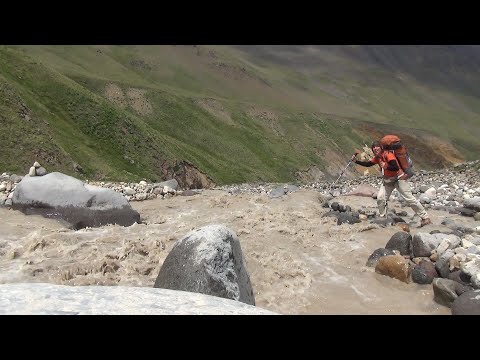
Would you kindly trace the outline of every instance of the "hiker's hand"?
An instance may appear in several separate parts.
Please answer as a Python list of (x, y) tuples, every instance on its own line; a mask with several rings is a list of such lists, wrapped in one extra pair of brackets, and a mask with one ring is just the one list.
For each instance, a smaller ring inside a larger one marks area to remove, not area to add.
[(383, 161), (379, 161), (379, 164), (381, 168), (385, 169), (385, 162)]
[(357, 153), (356, 153), (352, 155), (351, 160), (352, 161), (354, 161), (356, 158)]

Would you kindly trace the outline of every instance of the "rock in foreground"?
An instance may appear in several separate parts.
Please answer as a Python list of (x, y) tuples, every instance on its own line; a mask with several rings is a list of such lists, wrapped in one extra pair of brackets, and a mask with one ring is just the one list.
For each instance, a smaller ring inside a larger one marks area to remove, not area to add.
[(275, 315), (275, 313), (236, 301), (195, 293), (171, 290), (140, 287), (110, 286), (70, 286), (36, 283), (23, 283), (19, 284), (0, 284), (0, 314), (9, 314), (64, 315), (202, 315)]
[(456, 299), (454, 301), (451, 308), (452, 310), (452, 315), (480, 315), (480, 290), (472, 290), (462, 294)]
[(201, 293), (240, 301), (255, 306), (255, 301), (249, 276), (238, 238), (236, 234), (223, 225), (209, 225), (191, 232), (176, 243), (168, 255), (163, 264), (155, 283), (154, 287), (161, 288), (187, 291)]

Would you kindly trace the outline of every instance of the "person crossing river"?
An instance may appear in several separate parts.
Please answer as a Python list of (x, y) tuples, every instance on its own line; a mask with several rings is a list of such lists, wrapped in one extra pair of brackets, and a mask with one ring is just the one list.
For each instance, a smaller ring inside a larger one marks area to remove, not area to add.
[(395, 155), (389, 151), (385, 151), (379, 141), (374, 141), (371, 146), (374, 157), (368, 161), (360, 161), (356, 159), (357, 152), (352, 156), (351, 160), (357, 164), (365, 167), (369, 167), (378, 164), (381, 170), (383, 177), (383, 182), (377, 196), (377, 203), (380, 217), (385, 217), (387, 212), (388, 205), (388, 201), (395, 188), (405, 200), (406, 202), (421, 219), (421, 227), (432, 223), (425, 209), (422, 205), (413, 195), (409, 184), (407, 180), (408, 176), (403, 171), (399, 164)]

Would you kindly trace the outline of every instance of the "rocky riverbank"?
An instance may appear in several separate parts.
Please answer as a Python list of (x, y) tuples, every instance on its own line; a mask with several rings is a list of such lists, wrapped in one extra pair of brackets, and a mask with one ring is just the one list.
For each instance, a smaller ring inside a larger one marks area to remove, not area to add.
[[(477, 160), (456, 165), (451, 168), (432, 171), (421, 170), (410, 180), (412, 191), (427, 208), (442, 209), (459, 207), (466, 200), (480, 195), (480, 160)], [(226, 185), (212, 188), (215, 190), (223, 190), (233, 195), (245, 193), (269, 195), (271, 197), (277, 197), (301, 189), (314, 189), (325, 195), (341, 196), (350, 193), (361, 185), (369, 185), (378, 189), (381, 184), (381, 178), (374, 176), (363, 176), (353, 179), (342, 178), (332, 187), (333, 181), (323, 181), (307, 184), (274, 184), (270, 183)], [(204, 189), (178, 189), (178, 182), (173, 180), (157, 183), (149, 183), (142, 181), (137, 183), (119, 182), (100, 182), (86, 180), (88, 184), (111, 189), (124, 195), (128, 201), (141, 201), (159, 198), (163, 199), (178, 195), (188, 196), (200, 193)], [(11, 206), (11, 198), (17, 183), (24, 177), (6, 172), (0, 175), (0, 205)], [(30, 170), (30, 175), (35, 166), (42, 169), (41, 174), (46, 174), (46, 170), (36, 162)], [(392, 195), (396, 200), (403, 200), (395, 190)], [(475, 214), (466, 212), (465, 215), (470, 216)]]
[[(479, 185), (478, 161), (440, 172), (420, 172), (411, 182), (417, 197), (426, 195), (431, 202), (424, 201), (434, 224), (419, 228), (412, 211), (402, 203), (394, 191), (388, 219), (381, 221), (375, 215), (376, 203), (373, 197), (380, 180), (376, 178), (342, 179), (329, 194), (330, 181), (306, 185), (280, 184), (245, 184), (198, 190), (180, 190), (148, 200), (139, 200), (136, 195), (153, 190), (153, 184), (99, 184), (104, 187), (112, 187), (125, 196), (136, 196), (130, 203), (141, 216), (141, 223), (126, 227), (112, 225), (75, 230), (53, 220), (23, 214), (4, 206), (0, 211), (3, 221), (0, 225), (0, 283), (20, 283), (41, 282), (62, 285), (107, 285), (152, 287), (167, 256), (175, 243), (190, 231), (209, 224), (224, 224), (237, 234), (243, 250), (257, 306), (282, 314), (449, 314), (453, 312), (453, 301), (475, 290), (471, 265), (461, 278), (467, 288), (450, 288), (449, 302), (440, 302), (434, 285), (450, 279), (462, 269), (462, 261), (473, 259), (480, 223), (476, 218), (479, 209), (475, 207)], [(369, 258), (378, 249), (386, 249), (376, 260), (392, 255), (401, 257), (406, 265), (403, 279), (390, 276), (396, 272), (378, 269)], [(388, 242), (400, 232), (411, 235), (409, 252), (403, 255)], [(11, 174), (3, 174), (0, 184), (4, 185), (3, 194), (7, 199), (17, 185)], [(347, 196), (364, 181), (374, 186), (362, 196)], [(418, 256), (417, 244), (421, 240), (430, 251), (429, 256)], [(359, 222), (338, 221), (346, 212), (351, 212)], [(460, 238), (460, 243), (444, 240), (454, 236)], [(421, 282), (433, 273), (432, 283)], [(126, 187), (135, 190), (135, 194), (125, 194)]]

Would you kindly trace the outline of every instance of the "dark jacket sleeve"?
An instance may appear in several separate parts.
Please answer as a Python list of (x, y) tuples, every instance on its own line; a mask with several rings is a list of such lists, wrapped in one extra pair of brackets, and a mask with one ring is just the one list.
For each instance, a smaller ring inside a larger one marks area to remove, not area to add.
[(398, 164), (396, 160), (390, 160), (387, 167), (387, 170), (392, 171), (398, 171), (399, 169), (399, 168)]
[(363, 161), (355, 160), (354, 162), (359, 165), (367, 167), (371, 167), (372, 166), (376, 164), (371, 161), (367, 161), (365, 162)]

